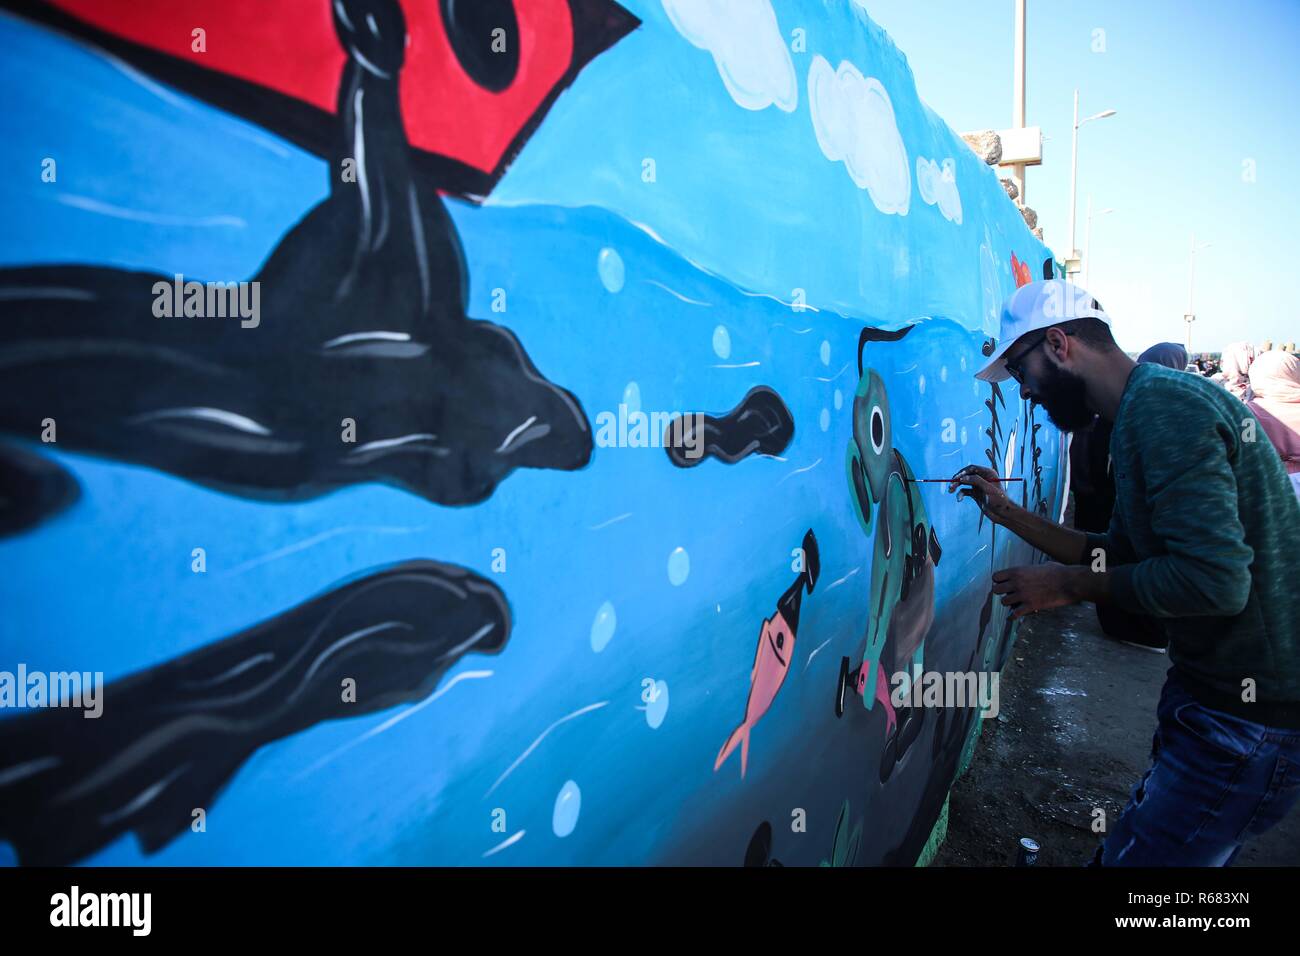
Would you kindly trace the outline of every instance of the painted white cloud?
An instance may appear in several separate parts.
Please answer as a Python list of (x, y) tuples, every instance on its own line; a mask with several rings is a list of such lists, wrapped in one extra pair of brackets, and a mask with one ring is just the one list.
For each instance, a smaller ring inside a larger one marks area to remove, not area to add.
[(1000, 335), (999, 327), (1002, 299), (999, 282), (997, 262), (992, 251), (992, 240), (986, 225), (984, 232), (984, 240), (980, 248), (980, 268), (983, 304), (983, 315), (982, 328), (985, 333), (995, 337)]
[(918, 157), (916, 167), (917, 188), (922, 200), (929, 205), (938, 205), (940, 211), (945, 218), (959, 225), (962, 221), (962, 211), (960, 197), (956, 182), (955, 161), (951, 158), (943, 160), (941, 164), (935, 160)]
[(818, 143), (824, 155), (832, 161), (842, 161), (855, 184), (868, 191), (876, 207), (883, 213), (906, 215), (909, 207), (911, 187), (911, 169), (889, 96), (878, 80), (865, 76), (851, 63), (844, 60), (836, 71), (823, 56), (817, 55), (810, 66), (808, 80), (810, 114)]
[(710, 53), (729, 93), (737, 104), (749, 110), (762, 110), (773, 104), (783, 111), (794, 112), (798, 101), (798, 83), (792, 59), (769, 0), (662, 0), (665, 11), (676, 30), (693, 45)]

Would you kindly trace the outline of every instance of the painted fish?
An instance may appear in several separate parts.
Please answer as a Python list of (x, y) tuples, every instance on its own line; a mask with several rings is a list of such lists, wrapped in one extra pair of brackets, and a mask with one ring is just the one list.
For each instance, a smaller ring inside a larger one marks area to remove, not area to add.
[(835, 700), (835, 714), (842, 717), (850, 688), (870, 711), (880, 703), (886, 719), (886, 743), (882, 758), (882, 783), (920, 730), (920, 717), (909, 708), (896, 709), (890, 698), (889, 677), (923, 666), (925, 638), (934, 620), (934, 569), (942, 553), (912, 471), (904, 456), (893, 446), (890, 407), (883, 376), (863, 364), (862, 350), (869, 341), (898, 341), (915, 326), (908, 326), (895, 332), (866, 328), (859, 338), (859, 382), (853, 405), (853, 439), (849, 444), (846, 466), (854, 512), (865, 534), (874, 531), (869, 613), (861, 659), (855, 668), (848, 657), (842, 658)]
[(745, 777), (751, 731), (769, 708), (787, 676), (795, 647), (801, 603), (804, 591), (812, 592), (819, 574), (820, 561), (816, 538), (810, 528), (803, 540), (803, 570), (777, 603), (777, 610), (771, 618), (764, 620), (761, 627), (750, 677), (750, 690), (743, 720), (730, 735), (717, 755), (714, 768), (715, 773), (739, 745), (741, 751), (741, 777)]

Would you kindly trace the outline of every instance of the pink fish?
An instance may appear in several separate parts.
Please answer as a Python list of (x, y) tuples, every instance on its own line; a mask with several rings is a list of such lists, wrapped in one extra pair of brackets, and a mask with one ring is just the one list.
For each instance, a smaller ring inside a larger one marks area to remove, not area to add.
[[(843, 701), (849, 686), (855, 688), (857, 696), (866, 699), (870, 661), (864, 660), (855, 670), (849, 671), (849, 657), (842, 658), (840, 680), (835, 712), (838, 717), (843, 715)], [(886, 719), (886, 735), (892, 734), (895, 730), (897, 722), (897, 713), (890, 696), (889, 680), (882, 664), (876, 662), (876, 680), (872, 699), (882, 705)]]
[(732, 733), (720, 751), (715, 762), (715, 772), (739, 745), (741, 749), (741, 776), (745, 776), (751, 729), (767, 711), (788, 674), (789, 666), (795, 643), (795, 633), (779, 611), (771, 618), (763, 622), (751, 675), (751, 686), (743, 721)]
[[(887, 735), (893, 732), (896, 724), (896, 712), (890, 697), (889, 681), (882, 664), (877, 663), (878, 670), (874, 698), (883, 705), (886, 716), (887, 725), (886, 730)], [(858, 692), (860, 696), (865, 694), (866, 686), (865, 669), (859, 670)]]
[(818, 545), (810, 529), (803, 541), (804, 570), (778, 602), (775, 614), (762, 623), (750, 678), (751, 684), (743, 721), (731, 734), (719, 752), (714, 767), (715, 773), (739, 745), (741, 751), (741, 777), (745, 777), (751, 731), (769, 708), (788, 674), (793, 655), (804, 587), (811, 593), (819, 573)]

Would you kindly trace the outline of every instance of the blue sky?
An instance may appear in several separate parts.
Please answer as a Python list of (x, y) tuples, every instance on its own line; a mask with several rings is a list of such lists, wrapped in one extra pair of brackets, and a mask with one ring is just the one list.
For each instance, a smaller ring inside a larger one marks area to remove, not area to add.
[[(1080, 131), (1077, 246), (1084, 246), (1086, 203), (1091, 193), (1094, 209), (1115, 209), (1093, 221), (1090, 287), (1112, 315), (1120, 344), (1131, 351), (1162, 340), (1183, 341), (1190, 235), (1213, 244), (1196, 255), (1194, 350), (1217, 350), (1230, 341), (1300, 340), (1300, 319), (1289, 292), (1300, 200), (1295, 181), (1300, 138), (1296, 94), (1300, 92), (1300, 4), (1292, 0), (1248, 0), (1229, 6), (1204, 0), (1095, 0), (1089, 3), (1028, 0), (1027, 123), (1044, 128), (1044, 164), (1028, 172), (1027, 197), (1044, 226), (1045, 240), (1061, 256), (1067, 247), (1072, 103), (1073, 89), (1080, 88), (1080, 116), (1115, 108), (1117, 116), (1089, 123)], [(910, 61), (922, 99), (958, 131), (1011, 125), (1014, 0), (860, 0), (870, 16), (887, 30)], [(1244, 161), (1254, 160), (1255, 182), (1243, 180)], [(1104, 30), (1104, 52), (1093, 52), (1095, 30)]]

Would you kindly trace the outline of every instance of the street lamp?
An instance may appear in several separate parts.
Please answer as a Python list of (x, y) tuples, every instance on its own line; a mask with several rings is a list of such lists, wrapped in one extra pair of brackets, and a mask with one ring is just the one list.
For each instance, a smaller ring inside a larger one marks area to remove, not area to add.
[(1087, 207), (1088, 211), (1086, 220), (1085, 243), (1083, 261), (1084, 270), (1083, 285), (1085, 289), (1090, 289), (1090, 253), (1092, 220), (1094, 215), (1101, 216), (1113, 212), (1114, 208), (1106, 208), (1093, 213), (1090, 194), (1089, 194), (1087, 201)]
[[(1041, 127), (1026, 127), (1026, 0), (1015, 0), (1015, 19), (1012, 122), (1010, 127), (994, 131), (990, 130), (963, 135), (967, 140), (982, 139), (988, 132), (996, 132), (1001, 148), (1001, 157), (997, 164), (1000, 170), (1005, 170), (1015, 188), (1009, 191), (1020, 208), (1025, 207), (1027, 197), (1025, 177), (1027, 167), (1041, 165), (1043, 136)], [(975, 152), (981, 153), (987, 146), (979, 146)]]
[(1116, 111), (1112, 109), (1105, 110), (1079, 121), (1079, 93), (1077, 88), (1074, 93), (1074, 115), (1072, 149), (1071, 194), (1069, 213), (1069, 258), (1075, 262), (1077, 271), (1077, 265), (1078, 255), (1075, 246), (1076, 224), (1077, 190), (1077, 161), (1078, 131), (1086, 123), (1115, 115)]
[(1196, 317), (1193, 308), (1194, 274), (1195, 253), (1211, 246), (1212, 242), (1203, 242), (1198, 244), (1193, 233), (1190, 240), (1189, 257), (1189, 285), (1187, 310), (1184, 316), (1186, 327), (1185, 349), (1191, 356), (1191, 329)]
[[(1025, 128), (1026, 112), (1026, 0), (1016, 0), (1015, 11), (1015, 36), (1013, 70), (1013, 117), (1012, 128), (1021, 129)], [(1027, 204), (1025, 184), (1025, 172), (1026, 166), (1023, 162), (1012, 164), (1012, 179), (1018, 190), (1019, 202), (1023, 205)]]

